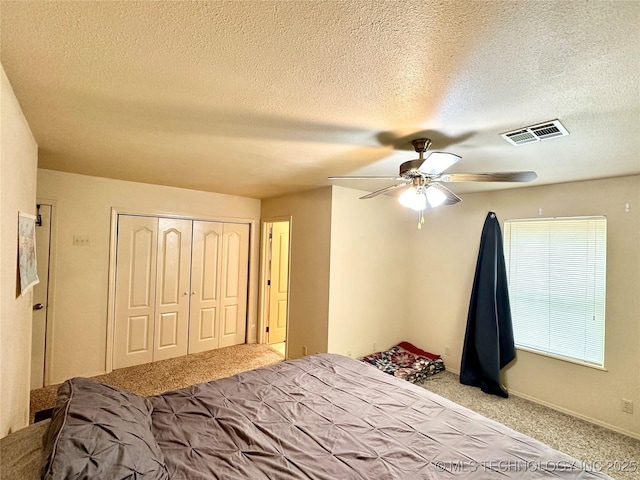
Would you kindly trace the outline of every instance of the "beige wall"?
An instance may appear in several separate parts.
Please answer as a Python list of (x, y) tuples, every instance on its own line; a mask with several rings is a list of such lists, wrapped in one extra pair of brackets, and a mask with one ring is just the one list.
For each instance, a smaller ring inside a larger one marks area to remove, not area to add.
[[(611, 179), (465, 195), (462, 203), (427, 214), (425, 230), (412, 236), (413, 250), (427, 260), (429, 269), (413, 269), (416, 288), (413, 292), (408, 333), (411, 340), (428, 350), (443, 354), (445, 345), (451, 347), (451, 355), (443, 357), (450, 370), (459, 370), (469, 301), (482, 227), (488, 210), (495, 211), (502, 225), (505, 219), (539, 217), (538, 209), (542, 208), (542, 217), (596, 215), (605, 215), (608, 220), (606, 329), (605, 371), (582, 366), (518, 350), (516, 362), (507, 369), (505, 379), (510, 391), (640, 437), (640, 413), (626, 414), (621, 411), (621, 398), (631, 399), (636, 406), (640, 404), (640, 254), (640, 175)], [(625, 213), (625, 203), (630, 203), (630, 211)]]
[(3, 68), (0, 67), (1, 84), (0, 97), (0, 127), (1, 131), (0, 164), (0, 250), (1, 254), (0, 303), (0, 437), (27, 425), (29, 413), (30, 363), (32, 308), (32, 290), (20, 298), (17, 294), (17, 237), (18, 211), (35, 215), (37, 154), (38, 148)]
[[(107, 344), (107, 311), (109, 280), (111, 225), (111, 208), (115, 207), (128, 212), (150, 212), (179, 215), (195, 218), (227, 220), (251, 220), (253, 224), (250, 261), (252, 265), (250, 287), (254, 292), (249, 301), (248, 338), (255, 342), (257, 299), (258, 251), (257, 230), (261, 202), (255, 199), (73, 174), (40, 169), (38, 173), (38, 199), (51, 199), (56, 202), (53, 221), (57, 228), (57, 239), (54, 246), (57, 259), (53, 268), (55, 287), (49, 320), (52, 326), (48, 339), (48, 359), (46, 377), (47, 384), (60, 382), (72, 376), (90, 376), (104, 373), (110, 366), (106, 364)], [(90, 236), (90, 246), (73, 246), (73, 235)]]
[(303, 356), (303, 346), (307, 347), (307, 353), (326, 352), (328, 327), (330, 245), (331, 239), (331, 186), (295, 194), (263, 200), (261, 216), (265, 219), (280, 217), (291, 217), (290, 243), (289, 304), (289, 320), (287, 336), (287, 354), (289, 358), (298, 358)]
[(387, 349), (405, 339), (408, 313), (408, 293), (413, 291), (408, 273), (411, 269), (426, 267), (420, 258), (414, 258), (404, 246), (407, 238), (416, 227), (417, 214), (401, 207), (395, 198), (383, 195), (366, 200), (358, 199), (367, 192), (333, 186), (331, 228), (330, 288), (328, 351), (356, 357), (363, 356), (377, 350)]
[[(291, 358), (301, 357), (304, 344), (310, 353), (327, 350), (357, 356), (371, 352), (374, 343), (381, 350), (405, 338), (430, 351), (442, 353), (447, 345), (452, 351), (445, 359), (450, 370), (459, 369), (467, 312), (481, 229), (487, 211), (494, 210), (500, 220), (541, 216), (607, 215), (608, 221), (606, 352), (606, 372), (518, 350), (518, 359), (504, 373), (510, 391), (640, 438), (640, 294), (640, 176), (465, 195), (463, 203), (429, 212), (424, 230), (418, 231), (411, 213), (397, 207), (395, 200), (384, 197), (363, 202), (354, 199), (353, 190), (330, 187), (262, 201), (245, 198), (41, 170), (37, 174), (37, 197), (55, 201), (54, 223), (57, 230), (54, 297), (52, 301), (48, 383), (56, 383), (74, 375), (95, 375), (105, 372), (111, 207), (203, 218), (250, 220), (255, 226), (259, 218), (291, 216), (291, 274), (289, 344)], [(20, 298), (16, 293), (16, 247), (18, 210), (35, 214), (37, 146), (3, 69), (1, 81), (0, 220), (1, 224), (0, 327), (0, 437), (28, 424), (32, 293)], [(255, 338), (256, 295), (249, 307), (250, 339)], [(620, 412), (621, 397), (634, 401), (637, 413), (631, 415)], [(90, 236), (89, 247), (73, 247), (73, 235)], [(257, 231), (253, 231), (251, 261), (257, 267)], [(255, 290), (258, 268), (253, 268), (251, 281)]]

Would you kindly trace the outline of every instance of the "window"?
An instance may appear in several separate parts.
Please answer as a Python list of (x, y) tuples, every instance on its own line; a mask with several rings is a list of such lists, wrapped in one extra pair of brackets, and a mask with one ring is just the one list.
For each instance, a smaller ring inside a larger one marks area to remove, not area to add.
[(510, 220), (505, 221), (505, 257), (509, 286), (515, 342), (517, 347), (527, 350), (599, 367), (604, 367), (605, 298), (606, 282), (606, 217), (574, 217), (568, 218)]

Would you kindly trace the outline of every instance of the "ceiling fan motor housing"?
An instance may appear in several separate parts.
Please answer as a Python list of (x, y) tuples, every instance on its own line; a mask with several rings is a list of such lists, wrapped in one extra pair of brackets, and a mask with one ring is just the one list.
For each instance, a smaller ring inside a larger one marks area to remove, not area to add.
[(418, 177), (424, 177), (424, 173), (419, 171), (419, 167), (424, 163), (424, 152), (426, 152), (431, 145), (432, 141), (427, 138), (420, 138), (412, 140), (411, 142), (416, 152), (419, 153), (419, 158), (405, 162), (400, 165), (399, 173), (402, 178), (411, 179)]
[(399, 172), (400, 176), (404, 178), (411, 179), (417, 177), (422, 177), (425, 175), (423, 172), (419, 171), (419, 167), (423, 164), (424, 160), (423, 158), (407, 161), (401, 164)]
[(430, 139), (426, 138), (417, 138), (419, 139), (415, 139), (411, 142), (416, 152), (420, 153), (424, 153), (430, 147), (432, 142)]

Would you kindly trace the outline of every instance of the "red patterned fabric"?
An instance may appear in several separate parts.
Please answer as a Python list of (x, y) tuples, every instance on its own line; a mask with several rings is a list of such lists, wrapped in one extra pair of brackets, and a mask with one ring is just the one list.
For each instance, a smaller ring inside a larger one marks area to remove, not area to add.
[[(438, 357), (434, 359), (427, 356), (416, 353), (423, 351), (405, 341), (403, 343), (395, 346), (388, 350), (380, 352), (376, 352), (362, 358), (361, 360), (374, 366), (385, 373), (401, 378), (411, 383), (422, 382), (429, 376), (440, 372), (445, 369), (444, 362)], [(404, 348), (403, 345), (409, 346), (413, 351)], [(424, 352), (431, 356), (428, 352)]]
[(437, 360), (441, 358), (441, 356), (422, 350), (412, 344), (405, 341), (398, 344), (398, 346), (416, 355), (424, 356), (433, 360)]

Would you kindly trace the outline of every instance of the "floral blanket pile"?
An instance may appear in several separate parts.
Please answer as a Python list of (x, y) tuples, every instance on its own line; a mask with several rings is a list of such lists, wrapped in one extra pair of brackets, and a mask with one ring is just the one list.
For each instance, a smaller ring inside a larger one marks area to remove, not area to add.
[(386, 351), (376, 352), (360, 359), (364, 362), (373, 365), (384, 372), (410, 382), (415, 383), (424, 381), (427, 377), (445, 370), (445, 366), (443, 361), (440, 356), (422, 350), (407, 342), (402, 342)]

